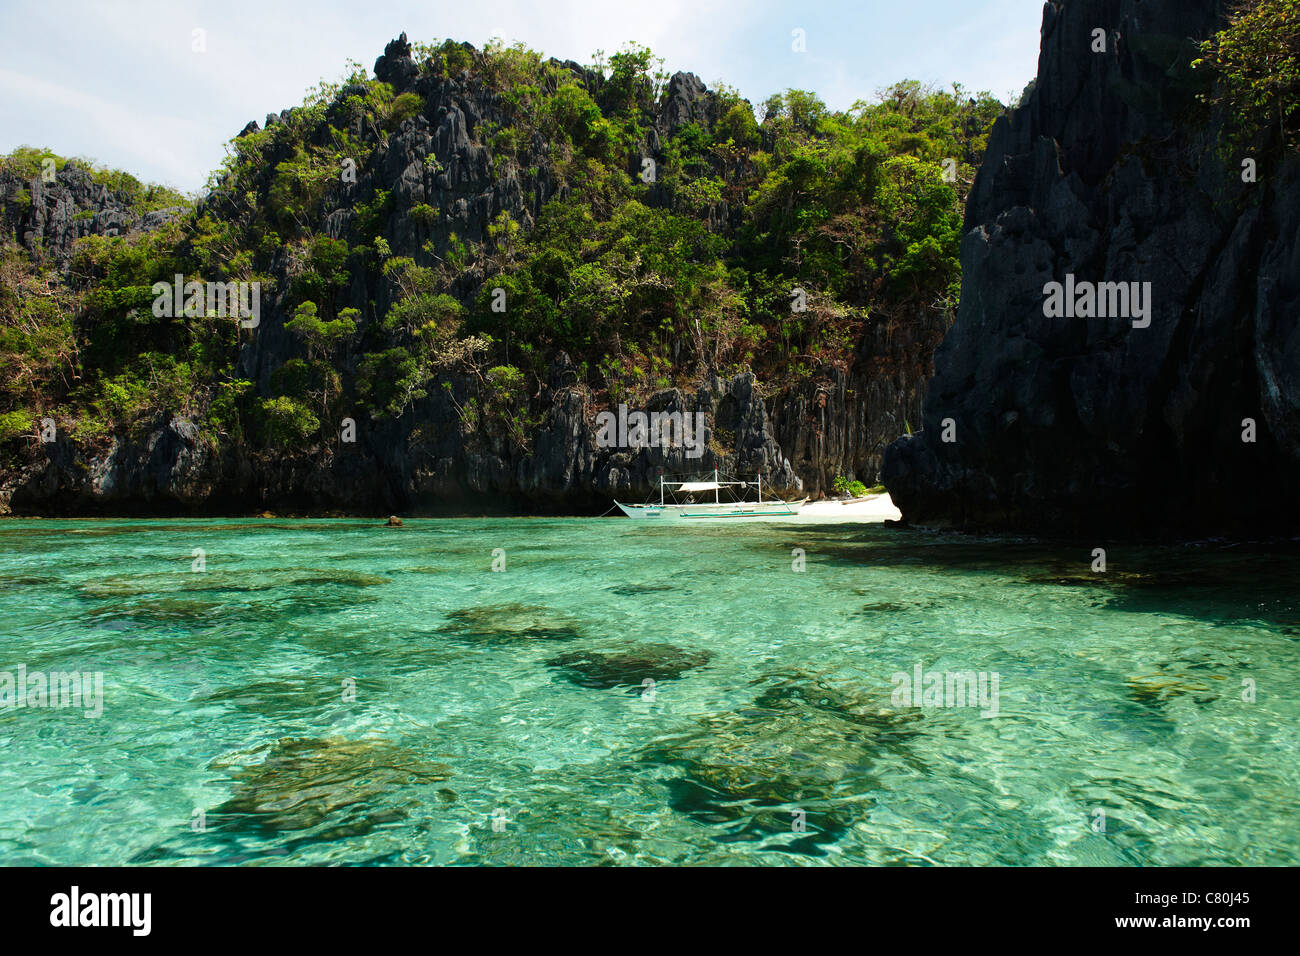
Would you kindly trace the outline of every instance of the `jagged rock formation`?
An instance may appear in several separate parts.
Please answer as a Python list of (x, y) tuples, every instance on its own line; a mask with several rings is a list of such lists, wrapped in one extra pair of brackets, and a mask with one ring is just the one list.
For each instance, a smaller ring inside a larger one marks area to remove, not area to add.
[[(924, 430), (889, 447), (883, 477), (908, 522), (923, 525), (1101, 534), (1110, 531), (1196, 534), (1227, 532), (1295, 533), (1300, 510), (1295, 490), (1300, 474), (1300, 166), (1261, 159), (1258, 183), (1243, 183), (1241, 156), (1221, 157), (1219, 122), (1194, 98), (1205, 82), (1190, 69), (1196, 42), (1223, 27), (1225, 4), (1209, 0), (1066, 0), (1045, 5), (1038, 79), (1018, 109), (996, 124), (968, 206), (962, 252), (963, 280), (959, 316), (935, 356), (935, 372), (924, 406)], [(1047, 318), (1044, 285), (1072, 275), (1081, 282), (1151, 282), (1151, 324), (1143, 329), (1127, 318)], [(1093, 52), (1096, 29), (1105, 30), (1106, 53)], [(1246, 418), (1257, 425), (1256, 442), (1243, 441)]]
[[(393, 434), (360, 432), (356, 444), (340, 443), (335, 450), (310, 459), (283, 458), (273, 462), (254, 462), (231, 453), (219, 454), (190, 421), (174, 416), (158, 421), (141, 442), (115, 438), (107, 448), (88, 454), (61, 435), (48, 448), (31, 447), (35, 467), (0, 488), (0, 501), (13, 502), (17, 510), (34, 510), (33, 503), (54, 504), (60, 513), (248, 513), (267, 509), (380, 513), (395, 508), (429, 512), (528, 507), (564, 513), (606, 509), (612, 495), (640, 497), (657, 484), (660, 468), (668, 475), (714, 469), (752, 473), (761, 467), (769, 487), (799, 489), (802, 484), (772, 434), (767, 410), (750, 373), (708, 383), (692, 396), (670, 389), (648, 401), (646, 411), (704, 412), (710, 425), (703, 438), (714, 446), (692, 459), (684, 447), (619, 450), (599, 447), (595, 415), (584, 391), (572, 385), (572, 372), (562, 355), (552, 366), (549, 386), (551, 414), (534, 437), (532, 450), (521, 458), (510, 448), (505, 436), (486, 446), (466, 446), (449, 400), (430, 416), (419, 436), (408, 442)], [(714, 441), (717, 429), (725, 430), (734, 452), (718, 455)]]
[(180, 212), (178, 208), (139, 213), (127, 196), (112, 191), (106, 186), (96, 182), (84, 166), (72, 160), (55, 173), (51, 182), (40, 176), (29, 180), (0, 168), (0, 232), (12, 234), (30, 254), (46, 259), (65, 271), (71, 262), (73, 244), (79, 238), (91, 235), (114, 236), (156, 228)]
[[(930, 353), (948, 323), (942, 313), (927, 309), (905, 328), (874, 329), (859, 345), (853, 366), (819, 368), (803, 383), (774, 393), (750, 374), (703, 380), (695, 390), (664, 390), (645, 402), (645, 411), (705, 412), (708, 423), (704, 456), (688, 459), (683, 448), (609, 449), (597, 445), (596, 407), (564, 354), (557, 355), (534, 403), (543, 409), (540, 423), (523, 449), (503, 431), (462, 428), (461, 410), (475, 393), (472, 379), (452, 376), (449, 390), (433, 389), (400, 420), (363, 421), (354, 442), (266, 457), (216, 443), (193, 422), (176, 415), (162, 416), (136, 436), (115, 435), (96, 445), (79, 445), (61, 432), (53, 444), (25, 443), (22, 468), (0, 475), (0, 512), (103, 513), (326, 511), (384, 513), (400, 510), (542, 509), (563, 512), (604, 511), (612, 494), (640, 500), (656, 486), (658, 473), (763, 471), (765, 488), (816, 495), (830, 490), (837, 474), (874, 482), (887, 444), (919, 417)], [(419, 69), (404, 35), (389, 43), (373, 68), (377, 78), (422, 100), (420, 112), (382, 133), (358, 118), (346, 132), (373, 147), (353, 179), (335, 178), (326, 189), (319, 220), (319, 234), (355, 245), (373, 238), (361, 230), (359, 200), (388, 190), (392, 201), (377, 230), (393, 252), (430, 268), (447, 256), (453, 240), (486, 245), (489, 226), (502, 211), (529, 231), (545, 205), (568, 188), (553, 173), (548, 143), (538, 137), (521, 145), (515, 163), (497, 165), (484, 132), (506, 122), (499, 93), (473, 71), (442, 75)], [(58, 174), (58, 190), (32, 185), (32, 213), (12, 227), (32, 249), (41, 242), (65, 264), (75, 237), (155, 226), (167, 213), (138, 217), (71, 163)], [(277, 253), (257, 332), (242, 339), (236, 372), (268, 395), (272, 375), (302, 349), (285, 327), (295, 266), (288, 246)], [(691, 122), (708, 132), (719, 120), (718, 98), (693, 74), (671, 76), (640, 149), (646, 156), (659, 156), (661, 141)], [(336, 305), (359, 310), (358, 335), (383, 319), (395, 291), (377, 270), (357, 269)], [(217, 186), (199, 205), (199, 214), (234, 220), (245, 200)], [(569, 60), (560, 64), (601, 104), (606, 79)], [(459, 273), (451, 290), (459, 299), (469, 297), (485, 281), (480, 260)], [(741, 210), (722, 203), (710, 213), (710, 228), (728, 235), (738, 226)], [(262, 170), (267, 184), (278, 165), (292, 158), (291, 143), (269, 147)], [(292, 110), (266, 116), (265, 127), (290, 121)], [(360, 356), (349, 355), (339, 372), (355, 375)], [(433, 221), (414, 213), (423, 204), (438, 210)], [(255, 135), (262, 127), (251, 121), (239, 136)]]

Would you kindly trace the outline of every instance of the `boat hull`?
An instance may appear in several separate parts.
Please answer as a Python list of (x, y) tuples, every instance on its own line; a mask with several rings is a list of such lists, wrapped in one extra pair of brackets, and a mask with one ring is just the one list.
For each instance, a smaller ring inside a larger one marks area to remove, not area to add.
[(798, 516), (800, 508), (809, 500), (805, 498), (795, 502), (744, 502), (688, 504), (654, 504), (628, 505), (615, 501), (616, 506), (628, 517), (639, 520), (733, 520), (781, 518)]

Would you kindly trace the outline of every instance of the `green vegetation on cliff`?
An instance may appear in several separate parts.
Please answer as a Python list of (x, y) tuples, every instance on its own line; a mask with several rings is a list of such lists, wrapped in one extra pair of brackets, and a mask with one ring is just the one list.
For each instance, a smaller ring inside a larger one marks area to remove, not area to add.
[(1236, 4), (1229, 26), (1202, 45), (1203, 57), (1195, 65), (1212, 67), (1220, 81), (1213, 100), (1225, 108), (1237, 138), (1250, 140), (1264, 136), (1289, 149), (1300, 145), (1300, 0), (1245, 0)]
[[(204, 201), (150, 230), (79, 238), (64, 272), (5, 238), (0, 264), (0, 442), (15, 436), (46, 415), (81, 440), (126, 432), (173, 412), (197, 422), (210, 441), (255, 449), (329, 444), (343, 415), (418, 428), (420, 403), (445, 398), (455, 404), (465, 429), (493, 429), (523, 448), (538, 410), (529, 406), (559, 349), (569, 353), (580, 383), (608, 401), (628, 400), (666, 386), (694, 384), (703, 373), (753, 369), (769, 389), (795, 384), (827, 365), (849, 366), (864, 347), (952, 308), (959, 283), (958, 245), (964, 199), (1000, 104), (988, 96), (901, 83), (845, 111), (830, 110), (812, 93), (791, 89), (764, 102), (761, 123), (748, 102), (727, 88), (698, 94), (690, 122), (666, 122), (669, 86), (650, 50), (632, 45), (587, 70), (548, 60), (520, 45), (479, 50), (449, 41), (413, 48), (416, 75), (381, 80), (358, 65), (267, 127), (237, 136)], [(263, 306), (257, 329), (210, 315), (155, 316), (151, 286), (178, 276), (197, 281), (259, 283)], [(101, 170), (94, 175), (136, 213), (185, 205), (174, 193)], [(918, 331), (905, 353), (877, 358), (924, 367), (938, 336)], [(23, 148), (3, 161), (21, 179), (39, 177), (44, 151)]]

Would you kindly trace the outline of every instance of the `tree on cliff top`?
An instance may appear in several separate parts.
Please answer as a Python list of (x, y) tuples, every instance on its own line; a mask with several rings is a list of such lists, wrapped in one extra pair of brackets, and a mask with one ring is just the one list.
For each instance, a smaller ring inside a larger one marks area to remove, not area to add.
[(1211, 100), (1227, 109), (1234, 137), (1253, 140), (1262, 133), (1274, 132), (1285, 147), (1300, 146), (1300, 126), (1294, 121), (1300, 108), (1300, 0), (1243, 0), (1232, 13), (1228, 27), (1201, 45), (1203, 58), (1195, 61), (1193, 66), (1210, 65), (1219, 75), (1220, 81)]

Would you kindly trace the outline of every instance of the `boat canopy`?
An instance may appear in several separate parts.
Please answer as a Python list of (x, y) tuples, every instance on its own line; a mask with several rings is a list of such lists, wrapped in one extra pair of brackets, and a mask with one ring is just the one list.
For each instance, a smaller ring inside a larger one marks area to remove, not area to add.
[(721, 483), (714, 481), (707, 481), (705, 482), (688, 482), (676, 483), (679, 491), (686, 492), (696, 492), (720, 489)]

